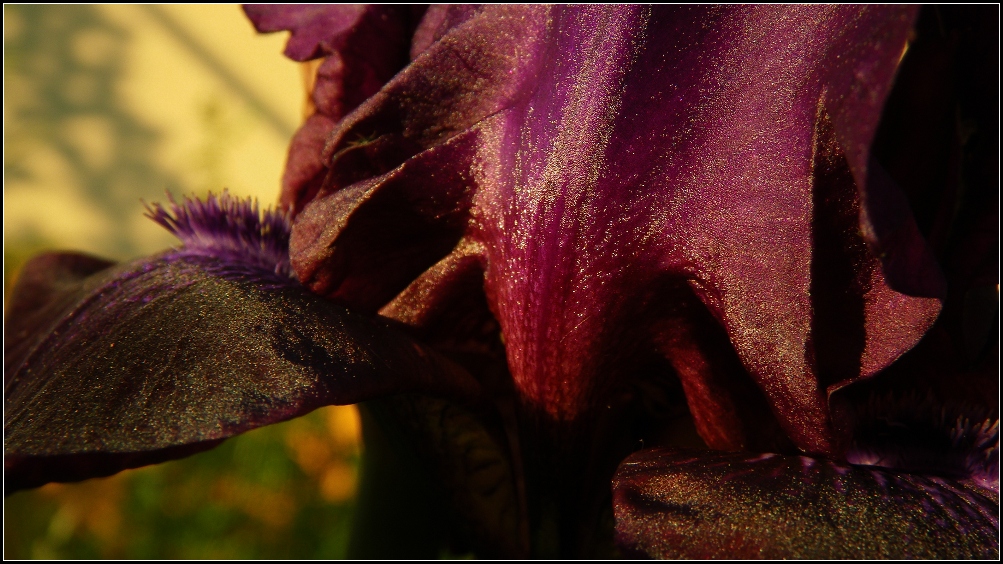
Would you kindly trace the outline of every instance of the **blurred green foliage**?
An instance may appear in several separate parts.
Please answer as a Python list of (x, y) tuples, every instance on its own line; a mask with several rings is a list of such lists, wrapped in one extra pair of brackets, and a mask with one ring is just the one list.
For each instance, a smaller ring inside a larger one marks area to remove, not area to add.
[(185, 459), (75, 484), (53, 484), (34, 491), (16, 493), (5, 500), (4, 558), (88, 558), (171, 559), (344, 558), (347, 549), (358, 460), (357, 442), (344, 432), (354, 424), (344, 422), (353, 408), (327, 408), (287, 423), (262, 428), (226, 442), (214, 450)]

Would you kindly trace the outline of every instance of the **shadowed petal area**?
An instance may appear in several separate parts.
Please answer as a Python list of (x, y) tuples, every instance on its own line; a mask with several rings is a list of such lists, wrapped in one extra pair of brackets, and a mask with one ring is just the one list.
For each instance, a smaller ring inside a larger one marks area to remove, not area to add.
[(285, 51), (286, 56), (297, 61), (325, 58), (316, 69), (311, 68), (310, 102), (316, 111), (298, 131), (292, 142), (282, 183), (281, 205), (298, 212), (304, 199), (314, 197), (328, 169), (320, 160), (326, 139), (337, 121), (375, 93), (408, 62), (412, 33), (425, 7), (341, 5), (246, 5), (243, 9), (259, 32), (291, 31), (291, 35)]
[(353, 534), (348, 557), (362, 559), (436, 557), (444, 539), (449, 537), (466, 551), (487, 557), (526, 557), (528, 553), (524, 516), (515, 475), (506, 440), (490, 422), (446, 400), (413, 394), (401, 394), (360, 404), (366, 448), (358, 500), (359, 509), (353, 518)]
[(478, 384), (461, 369), (378, 320), (342, 308), (311, 293), (282, 271), (283, 256), (270, 265), (262, 261), (289, 230), (279, 216), (267, 214), (260, 220), (256, 208), (226, 197), (174, 207), (173, 213), (157, 207), (150, 214), (176, 232), (186, 245), (176, 250), (113, 267), (100, 260), (72, 254), (45, 255), (31, 261), (11, 295), (11, 310), (20, 316), (8, 322), (5, 398), (5, 486), (8, 492), (54, 481), (74, 481), (190, 454), (249, 429), (289, 419), (325, 405), (354, 403), (377, 396), (417, 390), (469, 402), (478, 395)]
[(36, 257), (27, 263), (20, 272), (5, 311), (4, 370), (5, 386), (14, 375), (15, 370), (33, 350), (39, 328), (48, 327), (55, 323), (64, 312), (83, 299), (85, 291), (83, 281), (88, 277), (113, 266), (114, 262), (78, 253), (51, 253)]
[[(887, 179), (869, 153), (918, 11), (907, 6), (493, 7), (430, 10), (414, 34), (411, 64), (334, 127), (322, 159), (310, 162), (328, 172), (298, 194), (292, 248), (294, 270), (310, 289), (371, 312), (385, 304), (463, 239), (476, 244), (489, 308), (501, 326), (510, 372), (525, 405), (553, 420), (574, 421), (595, 409), (631, 377), (631, 359), (659, 350), (681, 375), (706, 444), (735, 447), (755, 438), (753, 417), (729, 417), (729, 395), (747, 379), (760, 389), (774, 418), (800, 450), (841, 458), (847, 437), (831, 418), (828, 394), (879, 373), (916, 344), (938, 317), (945, 291), (944, 276), (901, 193), (898, 165)], [(698, 335), (713, 334), (702, 311), (685, 319), (655, 318), (663, 300), (662, 287), (685, 283), (725, 334), (738, 359), (712, 363)]]
[[(290, 240), (291, 260), (300, 281), (314, 292), (337, 300), (361, 311), (376, 311), (455, 246), (466, 228), (471, 196), (468, 166), (475, 153), (468, 139), (479, 134), (476, 128), (407, 160), (405, 164), (386, 174), (316, 199), (299, 216)], [(354, 159), (355, 155), (345, 154), (344, 159)]]
[[(413, 42), (430, 44), (384, 88), (335, 126), (324, 154), (330, 174), (294, 224), (291, 250), (295, 272), (312, 290), (367, 309), (378, 307), (447, 252), (463, 236), (481, 246), (488, 302), (503, 331), (510, 370), (524, 401), (556, 420), (574, 420), (598, 405), (626, 378), (630, 359), (652, 350), (696, 350), (650, 313), (667, 281), (685, 281), (723, 329), (738, 355), (738, 378), (750, 378), (765, 393), (771, 410), (800, 450), (838, 455), (842, 447), (828, 412), (826, 387), (872, 376), (912, 346), (937, 317), (940, 300), (902, 294), (890, 287), (866, 231), (874, 194), (867, 191), (866, 155), (917, 10), (908, 7), (738, 6), (710, 8), (672, 7), (494, 7), (471, 11), (430, 10)], [(723, 379), (690, 362), (688, 389), (708, 392), (690, 408), (720, 404), (703, 378)], [(710, 413), (700, 415), (711, 442), (724, 444), (736, 421), (715, 421)], [(817, 315), (813, 290), (850, 296), (840, 308)], [(909, 265), (940, 275), (923, 248), (908, 256)], [(839, 369), (826, 374), (817, 351), (840, 358)], [(842, 326), (854, 323), (851, 346), (843, 346)], [(395, 256), (404, 240), (413, 263)], [(858, 255), (839, 254), (848, 239)]]
[(622, 463), (613, 482), (618, 545), (630, 555), (660, 558), (995, 558), (999, 557), (997, 499), (987, 490), (938, 477), (895, 473), (871, 467), (840, 466), (831, 462), (800, 456), (759, 455), (700, 451), (673, 451), (656, 449), (636, 453)]

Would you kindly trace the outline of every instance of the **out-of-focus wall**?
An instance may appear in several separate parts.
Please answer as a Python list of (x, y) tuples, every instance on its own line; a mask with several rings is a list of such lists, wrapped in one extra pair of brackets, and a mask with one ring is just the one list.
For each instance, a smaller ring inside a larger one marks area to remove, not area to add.
[[(225, 188), (269, 205), (276, 200), (288, 142), (302, 117), (304, 99), (301, 68), (281, 55), (287, 33), (258, 36), (237, 6), (46, 6), (8, 5), (4, 7), (4, 255), (5, 289), (27, 257), (47, 249), (75, 249), (119, 260), (148, 254), (175, 243), (168, 233), (143, 216), (143, 202), (165, 201), (165, 193), (199, 196)], [(360, 450), (357, 412), (351, 407), (330, 407), (289, 422), (253, 431), (198, 456), (75, 484), (51, 484), (37, 490), (17, 493), (4, 500), (4, 557), (8, 558), (333, 558), (345, 556)]]
[(265, 205), (276, 199), (288, 142), (302, 116), (303, 88), (299, 65), (280, 56), (287, 34), (257, 35), (237, 6), (8, 6), (4, 8), (5, 73), (4, 80), (4, 237), (15, 263), (22, 256), (18, 248), (74, 248), (119, 259), (149, 253), (173, 243), (163, 230), (144, 217), (141, 201), (164, 201), (164, 193), (201, 195), (226, 188), (236, 194), (256, 197)]

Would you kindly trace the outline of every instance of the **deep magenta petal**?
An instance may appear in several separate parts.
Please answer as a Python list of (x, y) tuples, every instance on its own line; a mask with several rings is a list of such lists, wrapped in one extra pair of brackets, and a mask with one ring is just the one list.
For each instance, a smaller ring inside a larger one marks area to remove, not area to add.
[(244, 5), (244, 11), (259, 32), (292, 31), (284, 54), (295, 61), (304, 61), (321, 56), (330, 50), (331, 41), (347, 31), (360, 20), (365, 10), (365, 6), (356, 5)]
[[(658, 293), (667, 281), (685, 281), (724, 330), (740, 362), (725, 371), (692, 369), (689, 389), (707, 396), (690, 405), (718, 406), (723, 382), (748, 377), (761, 389), (784, 430), (801, 450), (838, 455), (842, 447), (829, 412), (828, 391), (880, 371), (915, 344), (935, 319), (941, 304), (936, 290), (907, 288), (887, 276), (923, 275), (926, 285), (938, 272), (910, 231), (899, 252), (878, 256), (866, 232), (877, 189), (868, 191), (868, 151), (917, 11), (909, 7), (792, 6), (666, 7), (494, 7), (467, 10), (432, 9), (415, 33), (411, 64), (335, 128), (324, 155), (330, 172), (308, 220), (301, 214), (294, 229), (293, 257), (298, 275), (326, 295), (349, 279), (355, 287), (386, 287), (387, 273), (371, 264), (400, 264), (396, 246), (376, 247), (346, 227), (356, 205), (350, 194), (383, 175), (397, 175), (448, 142), (470, 144), (475, 157), (451, 162), (440, 174), (465, 180), (463, 198), (423, 178), (404, 179), (427, 197), (409, 200), (416, 210), (459, 210), (472, 193), (470, 209), (431, 217), (429, 234), (466, 216), (465, 236), (481, 248), (486, 295), (504, 335), (510, 371), (524, 400), (555, 419), (574, 420), (602, 403), (611, 390), (629, 378), (630, 359), (658, 349), (663, 333), (649, 312), (661, 310)], [(727, 445), (724, 434), (738, 423), (712, 420), (715, 407), (706, 407), (706, 440)], [(419, 240), (411, 230), (388, 222), (379, 227), (397, 238)], [(387, 200), (381, 215), (372, 203), (366, 217), (392, 217), (402, 200)], [(821, 295), (842, 298), (842, 308), (822, 308)], [(439, 248), (421, 259), (427, 268), (445, 253)], [(366, 261), (332, 260), (355, 254)], [(394, 277), (418, 267), (395, 268)]]
[(420, 8), (395, 6), (368, 6), (351, 29), (325, 44), (323, 51), (327, 56), (317, 70), (312, 95), (312, 99), (317, 111), (335, 119), (339, 119), (375, 93), (407, 63), (412, 31), (421, 12)]
[[(614, 378), (617, 355), (631, 355), (617, 343), (644, 339), (630, 321), (638, 312), (625, 296), (639, 296), (666, 273), (687, 279), (725, 328), (746, 370), (767, 393), (774, 411), (801, 449), (824, 452), (836, 450), (812, 352), (812, 172), (820, 100), (827, 89), (842, 87), (843, 67), (834, 63), (834, 50), (865, 37), (872, 46), (865, 56), (897, 61), (905, 36), (881, 33), (890, 18), (908, 30), (909, 20), (894, 12), (787, 8), (666, 9), (653, 11), (571, 9), (557, 12), (545, 48), (563, 54), (539, 73), (538, 88), (527, 101), (505, 113), (506, 127), (490, 136), (501, 140), (481, 153), (492, 174), (475, 197), (475, 211), (483, 210), (480, 236), (487, 250), (487, 283), (505, 333), (514, 378), (525, 394), (557, 413), (570, 415), (583, 409), (601, 378)], [(867, 333), (879, 359), (868, 365), (885, 365), (909, 346), (896, 343), (885, 355), (881, 339), (896, 338), (900, 326), (914, 341), (932, 321), (926, 307), (890, 322), (873, 315)], [(899, 311), (910, 303), (885, 299), (875, 312)], [(874, 277), (866, 284), (880, 294), (883, 282)], [(893, 66), (878, 79), (886, 89)]]
[(870, 467), (841, 466), (831, 462), (804, 457), (699, 451), (672, 451), (655, 449), (634, 454), (621, 464), (613, 483), (618, 545), (629, 555), (653, 558), (805, 559), (914, 558), (997, 558), (999, 554), (998, 526), (1000, 509), (991, 492), (944, 478), (896, 473)]
[[(336, 52), (342, 46), (345, 36), (350, 34), (356, 26), (360, 25), (373, 8), (360, 5), (342, 4), (338, 5), (245, 5), (243, 9), (258, 31), (263, 32), (291, 31), (291, 35), (284, 54), (295, 61), (304, 61)], [(381, 39), (394, 40), (394, 36)]]
[(480, 7), (473, 5), (450, 5), (440, 4), (430, 6), (416, 29), (411, 44), (411, 60), (415, 59), (429, 47), (440, 39), (453, 28), (463, 23), (476, 14)]
[[(324, 195), (308, 204), (296, 221), (290, 243), (291, 260), (300, 281), (314, 292), (361, 310), (374, 312), (400, 292), (414, 279), (448, 253), (456, 245), (464, 231), (471, 202), (468, 169), (474, 156), (473, 144), (467, 138), (479, 136), (479, 131), (475, 129), (413, 157), (398, 168), (384, 175), (354, 184), (346, 189)], [(351, 152), (341, 152), (341, 160), (367, 160), (366, 146), (358, 146)]]

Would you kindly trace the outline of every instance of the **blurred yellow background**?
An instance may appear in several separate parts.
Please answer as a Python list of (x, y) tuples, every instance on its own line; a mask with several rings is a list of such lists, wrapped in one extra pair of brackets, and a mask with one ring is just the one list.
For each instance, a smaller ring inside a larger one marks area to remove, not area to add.
[(143, 217), (141, 200), (164, 200), (164, 191), (198, 195), (225, 187), (235, 194), (257, 197), (264, 204), (276, 200), (288, 141), (300, 121), (304, 95), (299, 65), (280, 56), (287, 33), (257, 35), (238, 6), (114, 6), (56, 7), (5, 6), (5, 151), (4, 236), (11, 241), (31, 240), (119, 257), (152, 252), (172, 243), (162, 229)]
[[(226, 188), (236, 195), (254, 197), (267, 206), (276, 200), (288, 142), (302, 117), (304, 94), (301, 68), (281, 55), (287, 34), (257, 35), (238, 6), (48, 6), (4, 5), (4, 259), (5, 289), (24, 260), (42, 250), (73, 249), (119, 260), (155, 252), (175, 243), (168, 233), (142, 215), (144, 202), (165, 201), (165, 193), (200, 196)], [(53, 485), (5, 499), (4, 558), (331, 558), (344, 556), (360, 451), (358, 415), (353, 407), (331, 407), (290, 422), (254, 431), (198, 456), (72, 485)]]

